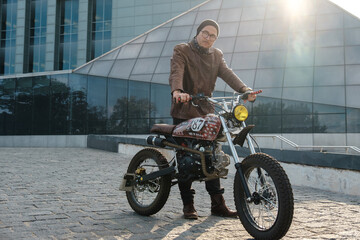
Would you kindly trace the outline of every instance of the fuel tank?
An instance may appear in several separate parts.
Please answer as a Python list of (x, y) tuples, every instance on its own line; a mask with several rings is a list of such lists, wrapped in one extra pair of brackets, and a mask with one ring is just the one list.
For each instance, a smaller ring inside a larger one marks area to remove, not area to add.
[(183, 122), (176, 126), (174, 130), (172, 135), (175, 137), (193, 138), (201, 140), (206, 140), (211, 141), (215, 140), (220, 130), (221, 126), (221, 122), (218, 116), (213, 114), (209, 114), (203, 117), (194, 118)]

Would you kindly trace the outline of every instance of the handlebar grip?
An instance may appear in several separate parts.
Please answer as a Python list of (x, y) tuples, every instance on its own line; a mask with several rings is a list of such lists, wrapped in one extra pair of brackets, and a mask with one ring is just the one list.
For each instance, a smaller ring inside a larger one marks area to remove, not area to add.
[[(194, 98), (196, 98), (194, 96), (190, 95), (190, 101)], [(180, 101), (181, 103), (181, 98), (180, 97), (177, 99), (179, 103)], [(175, 99), (175, 98), (174, 97), (174, 99)]]
[[(243, 101), (247, 100), (249, 95), (252, 94), (258, 94), (262, 92), (261, 88), (260, 90), (256, 91), (248, 91), (244, 93), (241, 95), (241, 99), (245, 100)], [(250, 101), (252, 102), (256, 101), (254, 100), (255, 101)]]
[(260, 90), (253, 92), (253, 94), (257, 94), (262, 93), (262, 92), (261, 88)]
[[(192, 100), (196, 98), (197, 97), (195, 97), (191, 95), (190, 96), (190, 100)], [(181, 100), (180, 96), (178, 99), (179, 103)]]
[(205, 98), (205, 95), (201, 93), (200, 94), (194, 95), (190, 95), (190, 100), (203, 99)]

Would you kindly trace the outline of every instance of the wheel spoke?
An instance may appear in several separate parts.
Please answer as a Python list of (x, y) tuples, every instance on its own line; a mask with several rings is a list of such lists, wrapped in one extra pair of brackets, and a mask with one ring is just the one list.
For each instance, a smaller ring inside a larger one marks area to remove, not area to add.
[(133, 180), (133, 185), (131, 190), (126, 192), (127, 199), (132, 209), (139, 214), (147, 216), (157, 213), (163, 207), (167, 200), (170, 192), (171, 184), (171, 175), (161, 176), (151, 180), (143, 181), (143, 180), (147, 175), (168, 167), (169, 167), (167, 159), (158, 151), (156, 149), (146, 148), (135, 154), (135, 155), (130, 162), (127, 173), (136, 177)]
[[(160, 184), (158, 183), (158, 179), (155, 179), (140, 185), (139, 184), (135, 184), (134, 194), (134, 198), (138, 203), (139, 205), (146, 206), (150, 205), (154, 200), (157, 196), (158, 189), (160, 188)], [(157, 165), (155, 160), (150, 158), (149, 158), (147, 159), (146, 159), (140, 164), (138, 168), (145, 169), (145, 174), (149, 174), (150, 173), (158, 170), (158, 167), (153, 167)]]
[(249, 189), (253, 194), (254, 200), (252, 203), (247, 203), (249, 212), (254, 222), (258, 228), (265, 230), (270, 228), (275, 222), (278, 214), (277, 195), (276, 191), (272, 191), (275, 189), (274, 184), (271, 178), (264, 169), (260, 169), (265, 174), (259, 175), (258, 173), (259, 169), (254, 168), (250, 173), (247, 178)]
[(240, 173), (235, 176), (234, 187), (234, 191), (235, 203), (238, 213), (241, 222), (250, 235), (257, 239), (281, 239), (287, 233), (292, 221), (294, 208), (293, 195), (290, 182), (285, 172), (279, 163), (272, 157), (263, 153), (258, 153), (247, 156), (242, 162), (242, 171), (251, 196), (252, 201), (248, 201), (242, 181)]
[(261, 198), (267, 202), (267, 203), (271, 204), (271, 206), (275, 208), (276, 207), (278, 206), (274, 203), (274, 202), (267, 198), (263, 197)]

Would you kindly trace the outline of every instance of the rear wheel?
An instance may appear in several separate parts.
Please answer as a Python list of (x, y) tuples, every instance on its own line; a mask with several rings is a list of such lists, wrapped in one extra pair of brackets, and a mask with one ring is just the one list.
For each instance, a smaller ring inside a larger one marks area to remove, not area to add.
[[(141, 184), (136, 181), (131, 191), (126, 192), (127, 199), (132, 209), (139, 214), (148, 216), (156, 213), (161, 210), (168, 198), (170, 192), (171, 184), (171, 175), (165, 175), (157, 178), (146, 182)], [(128, 168), (127, 173), (135, 174), (135, 179), (138, 179), (142, 176), (159, 170), (168, 167), (168, 163), (165, 157), (158, 151), (154, 149), (147, 148), (142, 150), (135, 155), (131, 161)]]
[(245, 229), (256, 239), (280, 239), (286, 234), (292, 222), (294, 207), (292, 189), (288, 178), (284, 170), (276, 160), (267, 154), (259, 153), (248, 156), (244, 159), (241, 166), (253, 200), (250, 202), (247, 201), (240, 178), (239, 173), (236, 174), (234, 184), (234, 193), (235, 203), (239, 217)]

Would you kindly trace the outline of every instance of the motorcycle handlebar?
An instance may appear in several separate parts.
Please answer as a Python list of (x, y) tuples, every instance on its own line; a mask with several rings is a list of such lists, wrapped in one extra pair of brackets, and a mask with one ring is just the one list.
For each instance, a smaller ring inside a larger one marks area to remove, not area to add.
[[(250, 93), (251, 94), (258, 94), (262, 93), (262, 90), (257, 90), (259, 91), (248, 91), (243, 93), (239, 95), (242, 100), (247, 100)], [(191, 100), (202, 99), (208, 98), (208, 97), (201, 93), (201, 94), (194, 95), (190, 95)]]
[[(200, 93), (201, 94), (193, 95), (189, 95), (190, 97), (190, 101), (200, 99), (205, 99), (206, 97), (204, 94)], [(181, 100), (180, 96), (178, 99), (179, 103)]]
[[(242, 100), (247, 100), (250, 93), (251, 94), (258, 94), (262, 93), (262, 90), (257, 90), (259, 91), (248, 91), (239, 95)], [(195, 95), (190, 95), (190, 101), (197, 100), (205, 99), (209, 98), (202, 93), (199, 94)], [(180, 101), (181, 99), (179, 98), (178, 100)]]

